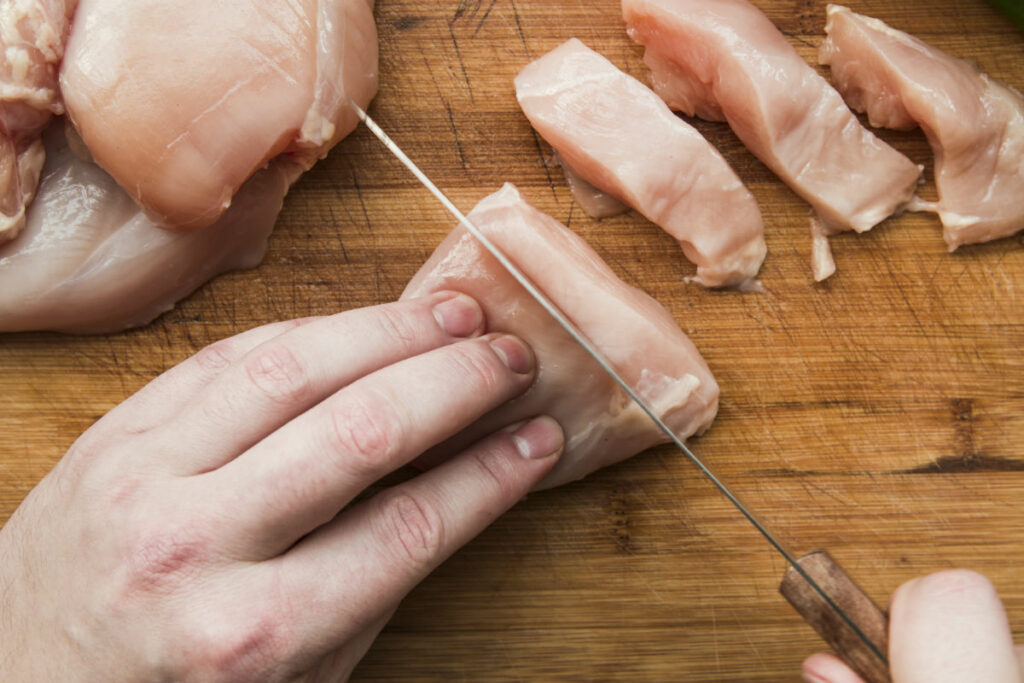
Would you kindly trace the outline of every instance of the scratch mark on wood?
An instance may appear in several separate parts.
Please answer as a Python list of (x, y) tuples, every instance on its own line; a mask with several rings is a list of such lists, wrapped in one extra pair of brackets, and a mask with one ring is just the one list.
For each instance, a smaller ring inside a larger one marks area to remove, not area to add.
[(475, 102), (473, 94), (473, 90), (468, 76), (468, 72), (465, 65), (457, 39), (452, 26), (454, 19), (449, 24), (448, 28), (454, 50), (463, 76), (463, 80), (469, 93), (471, 102)]
[(455, 145), (458, 153), (460, 165), (464, 171), (468, 172), (468, 169), (460, 137), (456, 126), (454, 120), (453, 112), (449, 103), (445, 100), (444, 105), (453, 136)]
[(808, 47), (812, 48), (817, 49), (818, 46), (808, 41), (798, 34), (780, 29), (780, 32), (789, 38), (797, 41)]
[(364, 197), (354, 168), (350, 161), (350, 166), (352, 174), (353, 187), (360, 205), (364, 220), (364, 224), (368, 230), (373, 231), (372, 225), (368, 210), (366, 206)]
[(475, 38), (484, 25), (492, 10), (496, 4), (497, 0), (491, 0), (491, 1), (487, 8), (482, 17), (479, 21), (472, 35)]
[(344, 264), (350, 265), (350, 259), (345, 245), (341, 223), (338, 219), (333, 202), (327, 206), (331, 228), (333, 228), (336, 239), (337, 246), (342, 255)]
[(527, 58), (532, 59), (530, 50), (528, 46), (522, 26), (520, 17), (515, 0), (510, 0), (510, 4), (512, 9), (514, 18), (518, 33), (526, 54)]
[(641, 288), (642, 284), (636, 276), (614, 253), (610, 253), (605, 250), (601, 250), (601, 256), (606, 262), (613, 263), (617, 269), (626, 275), (630, 284), (637, 288)]
[(479, 2), (472, 0), (460, 0), (457, 6), (452, 19), (453, 22), (464, 15), (470, 7), (479, 7)]

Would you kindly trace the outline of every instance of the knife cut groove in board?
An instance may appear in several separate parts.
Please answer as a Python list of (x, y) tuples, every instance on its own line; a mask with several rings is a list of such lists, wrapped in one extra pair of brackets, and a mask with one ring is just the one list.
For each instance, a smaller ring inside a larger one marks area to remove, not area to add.
[(806, 582), (884, 665), (888, 666), (887, 657), (856, 623), (809, 574), (786, 548), (716, 475), (702, 462), (661, 418), (620, 375), (578, 327), (447, 197), (358, 104), (349, 99), (350, 105), (371, 132), (440, 202), (460, 223), (546, 311), (656, 425), (672, 442), (735, 507)]

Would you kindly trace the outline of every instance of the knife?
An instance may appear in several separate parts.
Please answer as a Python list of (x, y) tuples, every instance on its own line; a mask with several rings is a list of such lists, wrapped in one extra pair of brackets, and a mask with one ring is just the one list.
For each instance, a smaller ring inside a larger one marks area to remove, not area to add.
[(602, 353), (553, 301), (544, 294), (423, 172), (358, 104), (349, 99), (349, 104), (371, 132), (440, 202), (585, 352), (591, 357), (666, 436), (736, 508), (786, 561), (788, 568), (780, 584), (780, 592), (842, 659), (868, 683), (887, 683), (891, 681), (886, 653), (887, 649), (888, 617), (825, 550), (816, 550), (797, 558), (686, 445), (683, 441), (620, 375)]

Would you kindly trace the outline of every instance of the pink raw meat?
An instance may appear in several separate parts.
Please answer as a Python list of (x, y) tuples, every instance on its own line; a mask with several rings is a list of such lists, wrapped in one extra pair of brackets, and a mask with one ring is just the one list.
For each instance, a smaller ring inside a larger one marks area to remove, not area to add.
[[(623, 283), (588, 245), (565, 226), (527, 204), (513, 186), (509, 185), (479, 203), (469, 218), (561, 308), (601, 351), (628, 383), (647, 400), (682, 439), (707, 429), (717, 413), (719, 388), (699, 352), (663, 307), (645, 293)], [(490, 413), (428, 454), (426, 462), (443, 459), (498, 429), (542, 413), (557, 418), (567, 435), (565, 455), (539, 486), (545, 488), (569, 482), (667, 440), (657, 427), (463, 227), (453, 230), (408, 285), (402, 298), (418, 297), (441, 290), (461, 291), (475, 297), (483, 306), (490, 332), (512, 332), (524, 338), (536, 352), (539, 366), (536, 384), (523, 396)]]
[(842, 6), (828, 5), (827, 38), (819, 50), (820, 62), (830, 65), (837, 86), (853, 109), (867, 112), (872, 125), (899, 129), (922, 128), (935, 154), (935, 178), (940, 200), (934, 206), (944, 226), (944, 238), (951, 252), (963, 244), (983, 242), (1007, 236), (1024, 229), (1024, 97), (1017, 91), (989, 77), (967, 62), (951, 56), (876, 19), (859, 15)]
[(686, 256), (697, 265), (696, 281), (708, 287), (739, 285), (755, 277), (766, 255), (763, 221), (755, 199), (721, 155), (693, 128), (674, 115), (655, 93), (576, 39), (570, 40), (525, 67), (515, 80), (518, 101), (533, 126), (552, 145), (569, 167), (591, 185), (631, 206), (678, 240)]
[(840, 95), (799, 56), (792, 46), (765, 15), (747, 0), (623, 0), (622, 7), (630, 38), (646, 47), (645, 62), (651, 67), (654, 89), (674, 109), (713, 120), (726, 120), (749, 149), (813, 207), (821, 222), (815, 244), (827, 253), (815, 253), (815, 277), (819, 280), (829, 276), (826, 235), (848, 229), (863, 233), (905, 206), (913, 198), (922, 169), (862, 127)]

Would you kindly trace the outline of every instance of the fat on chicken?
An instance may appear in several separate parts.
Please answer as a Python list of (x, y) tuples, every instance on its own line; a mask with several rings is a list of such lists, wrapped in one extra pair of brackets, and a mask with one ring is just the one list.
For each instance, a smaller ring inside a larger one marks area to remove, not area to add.
[(951, 251), (964, 244), (983, 242), (1007, 236), (1024, 229), (1024, 98), (1021, 93), (991, 78), (966, 61), (947, 54), (876, 19), (857, 14), (840, 5), (828, 5), (826, 39), (820, 47), (819, 61), (830, 66), (835, 84), (853, 109), (867, 113), (872, 126), (907, 129), (921, 126), (935, 154), (935, 177), (939, 198), (938, 204), (920, 206), (938, 211), (945, 241)]
[(755, 277), (765, 257), (764, 224), (755, 199), (722, 156), (699, 132), (673, 114), (656, 93), (574, 38), (526, 66), (514, 80), (519, 104), (535, 129), (557, 151), (563, 163), (593, 186), (629, 205), (677, 239), (687, 257), (698, 266), (695, 281), (709, 287), (738, 285)]
[(19, 234), (25, 223), (25, 210), (34, 197), (45, 159), (44, 147), (40, 137), (51, 117), (64, 111), (58, 84), (58, 73), (70, 24), (78, 0), (0, 0), (0, 244), (13, 239)]
[[(644, 397), (682, 439), (709, 428), (718, 408), (719, 387), (698, 351), (664, 308), (645, 293), (622, 282), (589, 246), (565, 226), (524, 202), (516, 188), (509, 184), (479, 203), (469, 217), (586, 334), (630, 385)], [(487, 415), (425, 456), (425, 463), (443, 459), (496, 430), (540, 414), (552, 415), (566, 432), (565, 454), (538, 488), (546, 488), (570, 482), (667, 440), (654, 424), (461, 225), (448, 236), (409, 283), (402, 298), (418, 297), (442, 290), (461, 291), (478, 299), (485, 312), (489, 331), (515, 333), (532, 345), (538, 360), (537, 380), (527, 393)]]
[(671, 108), (707, 119), (726, 121), (749, 149), (814, 209), (821, 224), (815, 225), (814, 279), (821, 280), (831, 275), (827, 241), (823, 236), (846, 230), (865, 232), (905, 206), (914, 197), (922, 169), (860, 125), (837, 91), (810, 67), (766, 16), (747, 0), (622, 0), (622, 10), (630, 38), (646, 47), (644, 60), (651, 69), (654, 89)]
[(230, 205), (237, 190), (259, 169), (281, 155), (307, 169), (359, 123), (348, 102), (349, 98), (365, 108), (377, 89), (377, 39), (372, 0), (217, 0), (80, 0), (59, 78), (67, 111), (96, 161), (142, 206), (156, 226), (190, 231), (212, 225)]
[(27, 211), (26, 227), (17, 238), (0, 247), (0, 332), (47, 330), (78, 333), (106, 333), (146, 324), (211, 278), (227, 270), (256, 266), (262, 257), (288, 187), (301, 172), (301, 167), (286, 159), (277, 159), (242, 186), (232, 207), (204, 231), (185, 233), (158, 229), (117, 182), (95, 164), (74, 154), (65, 137), (63, 120), (53, 122), (44, 137), (47, 157), (38, 195)]

